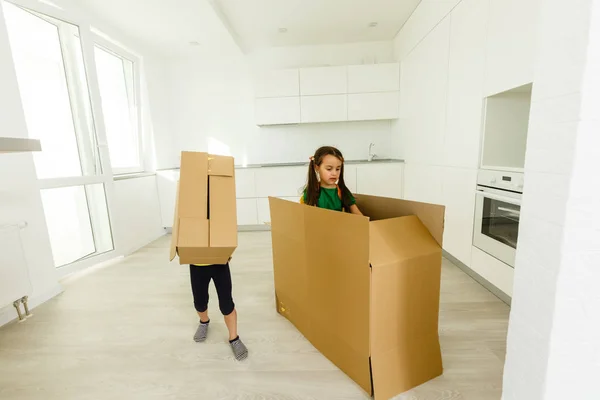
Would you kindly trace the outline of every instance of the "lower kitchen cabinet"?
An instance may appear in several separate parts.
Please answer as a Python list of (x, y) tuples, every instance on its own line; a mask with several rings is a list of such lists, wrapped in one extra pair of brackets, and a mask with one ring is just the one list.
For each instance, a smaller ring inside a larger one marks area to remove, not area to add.
[[(258, 198), (258, 224), (260, 225), (271, 222), (270, 217), (269, 198)], [(278, 197), (284, 200), (295, 202), (299, 202), (300, 196), (294, 197)]]
[(237, 221), (238, 225), (258, 225), (258, 216), (257, 199), (237, 199)]

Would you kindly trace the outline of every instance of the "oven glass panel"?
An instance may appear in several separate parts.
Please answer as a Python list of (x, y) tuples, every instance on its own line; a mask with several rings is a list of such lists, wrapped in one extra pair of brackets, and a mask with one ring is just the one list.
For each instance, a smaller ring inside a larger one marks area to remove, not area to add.
[(516, 249), (517, 245), (520, 213), (520, 206), (489, 198), (484, 198), (484, 203), (482, 219), (482, 234)]

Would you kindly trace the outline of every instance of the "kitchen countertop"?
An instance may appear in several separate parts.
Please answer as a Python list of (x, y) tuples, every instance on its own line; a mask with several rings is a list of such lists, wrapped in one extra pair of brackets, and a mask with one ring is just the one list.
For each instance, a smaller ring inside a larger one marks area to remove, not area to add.
[[(235, 168), (238, 169), (265, 168), (284, 167), (304, 166), (308, 166), (308, 162), (290, 162), (288, 163), (270, 163), (258, 164), (236, 165)], [(404, 163), (404, 160), (398, 159), (384, 158), (376, 159), (369, 161), (365, 159), (361, 160), (348, 160), (344, 163), (350, 165), (363, 164), (375, 164), (398, 163)], [(164, 169), (167, 170), (177, 170), (180, 168), (173, 168), (171, 169)]]

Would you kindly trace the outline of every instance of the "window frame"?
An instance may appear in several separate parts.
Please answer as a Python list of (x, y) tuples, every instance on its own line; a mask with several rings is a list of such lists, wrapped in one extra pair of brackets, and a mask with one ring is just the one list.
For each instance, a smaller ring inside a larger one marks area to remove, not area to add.
[[(141, 57), (129, 51), (118, 44), (104, 37), (94, 29), (92, 27), (92, 33), (94, 48), (97, 47), (133, 64), (133, 91), (132, 95), (134, 103), (130, 105), (130, 112), (135, 113), (135, 131), (134, 133), (138, 151), (139, 159), (139, 165), (127, 168), (112, 168), (112, 172), (115, 176), (139, 173), (145, 172), (144, 137), (142, 114), (141, 79)], [(107, 140), (100, 145), (108, 147), (108, 142)]]
[[(79, 148), (79, 157), (86, 151), (97, 152), (102, 168), (96, 175), (90, 175), (37, 179), (41, 202), (41, 190), (66, 187), (104, 184), (106, 204), (114, 249), (103, 253), (96, 253), (63, 266), (55, 266), (58, 278), (62, 278), (71, 274), (111, 260), (122, 253), (121, 248), (121, 235), (115, 223), (116, 209), (116, 198), (112, 168), (108, 149), (94, 52), (95, 38), (89, 18), (85, 13), (80, 13), (40, 0), (0, 0), (0, 3), (8, 3), (74, 25), (78, 27), (89, 98), (93, 132), (88, 132), (91, 140), (85, 139), (80, 143), (81, 138), (76, 131), (78, 146), (86, 145), (90, 147), (85, 149)], [(80, 83), (73, 74), (73, 66), (66, 66), (67, 62), (72, 62), (71, 52), (64, 52), (60, 27), (59, 33), (65, 66), (67, 85), (81, 90)], [(71, 89), (69, 89), (70, 105), (73, 111), (74, 124), (82, 126), (85, 130), (89, 129), (78, 119), (79, 113), (72, 108), (81, 105), (79, 98), (71, 98)], [(91, 209), (90, 198), (86, 193), (89, 209)]]

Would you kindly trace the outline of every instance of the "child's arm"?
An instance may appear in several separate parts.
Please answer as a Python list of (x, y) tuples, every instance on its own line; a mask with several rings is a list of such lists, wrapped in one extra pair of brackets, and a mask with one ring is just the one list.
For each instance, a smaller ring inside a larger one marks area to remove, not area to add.
[(363, 215), (359, 208), (358, 208), (356, 204), (353, 204), (350, 208), (350, 212), (353, 214), (360, 215), (362, 216)]

